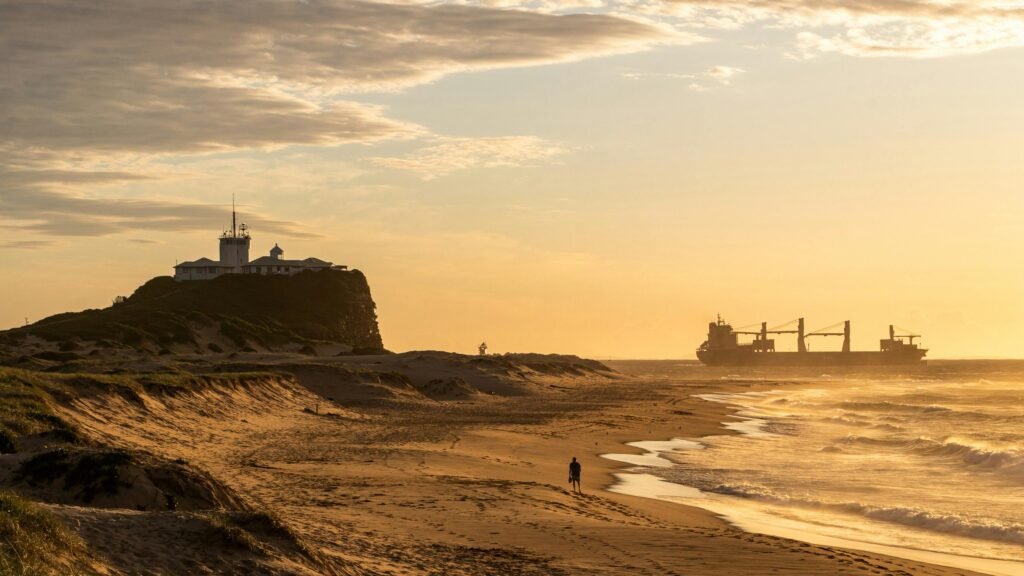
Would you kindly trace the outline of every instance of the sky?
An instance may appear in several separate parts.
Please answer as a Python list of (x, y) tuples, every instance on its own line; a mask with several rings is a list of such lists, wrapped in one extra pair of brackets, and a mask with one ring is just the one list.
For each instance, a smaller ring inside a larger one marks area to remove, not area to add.
[[(567, 0), (467, 0), (458, 2), (45, 0), (0, 4), (0, 329), (66, 311), (103, 307), (155, 276), (172, 274), (175, 262), (217, 256), (216, 237), (229, 225), (232, 194), (252, 234), (252, 258), (279, 244), (292, 259), (314, 256), (362, 270), (370, 282), (386, 347), (396, 351), (431, 348), (471, 353), (485, 339), (493, 352), (562, 352), (602, 358), (691, 358), (717, 313), (737, 326), (766, 321), (773, 326), (804, 315), (809, 330), (851, 319), (854, 349), (875, 349), (891, 323), (922, 333), (931, 358), (1024, 357), (1024, 105), (1024, 2), (1013, 0)], [(837, 349), (841, 342), (816, 338), (811, 349)]]

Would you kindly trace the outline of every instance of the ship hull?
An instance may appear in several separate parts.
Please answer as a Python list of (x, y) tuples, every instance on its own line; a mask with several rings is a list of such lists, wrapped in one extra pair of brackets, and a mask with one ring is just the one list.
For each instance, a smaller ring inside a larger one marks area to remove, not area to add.
[(698, 359), (703, 363), (710, 366), (867, 366), (910, 365), (921, 364), (926, 351), (922, 350), (891, 351), (819, 352), (758, 352), (748, 349), (729, 349), (727, 350), (701, 350), (697, 352)]

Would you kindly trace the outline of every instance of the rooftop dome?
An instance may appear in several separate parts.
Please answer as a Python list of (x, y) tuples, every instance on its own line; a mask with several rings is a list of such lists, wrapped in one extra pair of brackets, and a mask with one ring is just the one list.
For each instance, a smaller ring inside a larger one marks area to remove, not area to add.
[(270, 256), (278, 260), (285, 251), (276, 244), (275, 242), (275, 246), (270, 250)]

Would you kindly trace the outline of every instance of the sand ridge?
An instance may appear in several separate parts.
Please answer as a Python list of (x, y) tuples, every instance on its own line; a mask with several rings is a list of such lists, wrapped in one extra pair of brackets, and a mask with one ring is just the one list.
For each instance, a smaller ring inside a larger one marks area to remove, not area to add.
[[(358, 386), (361, 378), (339, 379), (335, 385), (321, 374), (314, 387), (303, 388), (301, 376), (226, 391), (146, 400), (141, 403), (96, 400), (68, 404), (64, 413), (92, 436), (115, 446), (152, 451), (187, 460), (220, 480), (255, 509), (271, 511), (323, 557), (332, 571), (343, 574), (902, 574), (944, 575), (964, 572), (903, 560), (746, 533), (729, 526), (706, 511), (608, 492), (618, 465), (598, 457), (602, 453), (627, 451), (624, 442), (653, 438), (692, 437), (721, 432), (719, 423), (728, 418), (727, 407), (693, 398), (693, 394), (733, 389), (756, 389), (758, 383), (661, 382), (596, 374), (506, 373), (481, 374), (463, 361), (448, 363), (434, 356), (425, 360), (403, 357), (349, 364), (344, 370), (403, 374), (415, 392), (442, 372), (482, 389), (489, 377), (511, 394), (480, 393), (444, 400), (409, 393), (400, 379), (383, 383), (406, 390), (401, 395), (347, 394), (330, 388)], [(188, 550), (189, 518), (167, 513), (164, 530), (100, 529), (110, 524), (91, 512), (66, 506), (58, 512), (81, 527), (90, 542), (122, 541), (123, 552), (107, 552), (122, 573), (185, 573), (202, 569), (215, 573), (257, 571), (250, 557), (205, 560), (198, 554), (189, 566), (154, 556), (142, 571), (144, 552), (180, 531), (181, 546)], [(306, 573), (309, 569), (281, 555), (257, 565), (263, 573)], [(574, 455), (584, 463), (583, 495), (569, 492), (566, 463)], [(126, 513), (114, 525), (128, 525), (142, 517)]]

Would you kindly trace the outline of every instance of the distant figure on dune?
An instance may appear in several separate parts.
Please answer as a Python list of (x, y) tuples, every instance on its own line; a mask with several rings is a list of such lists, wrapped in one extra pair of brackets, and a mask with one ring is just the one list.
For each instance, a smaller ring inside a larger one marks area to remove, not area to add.
[(573, 491), (582, 493), (580, 480), (581, 472), (581, 464), (577, 461), (576, 457), (573, 457), (569, 465), (569, 480), (573, 486)]

